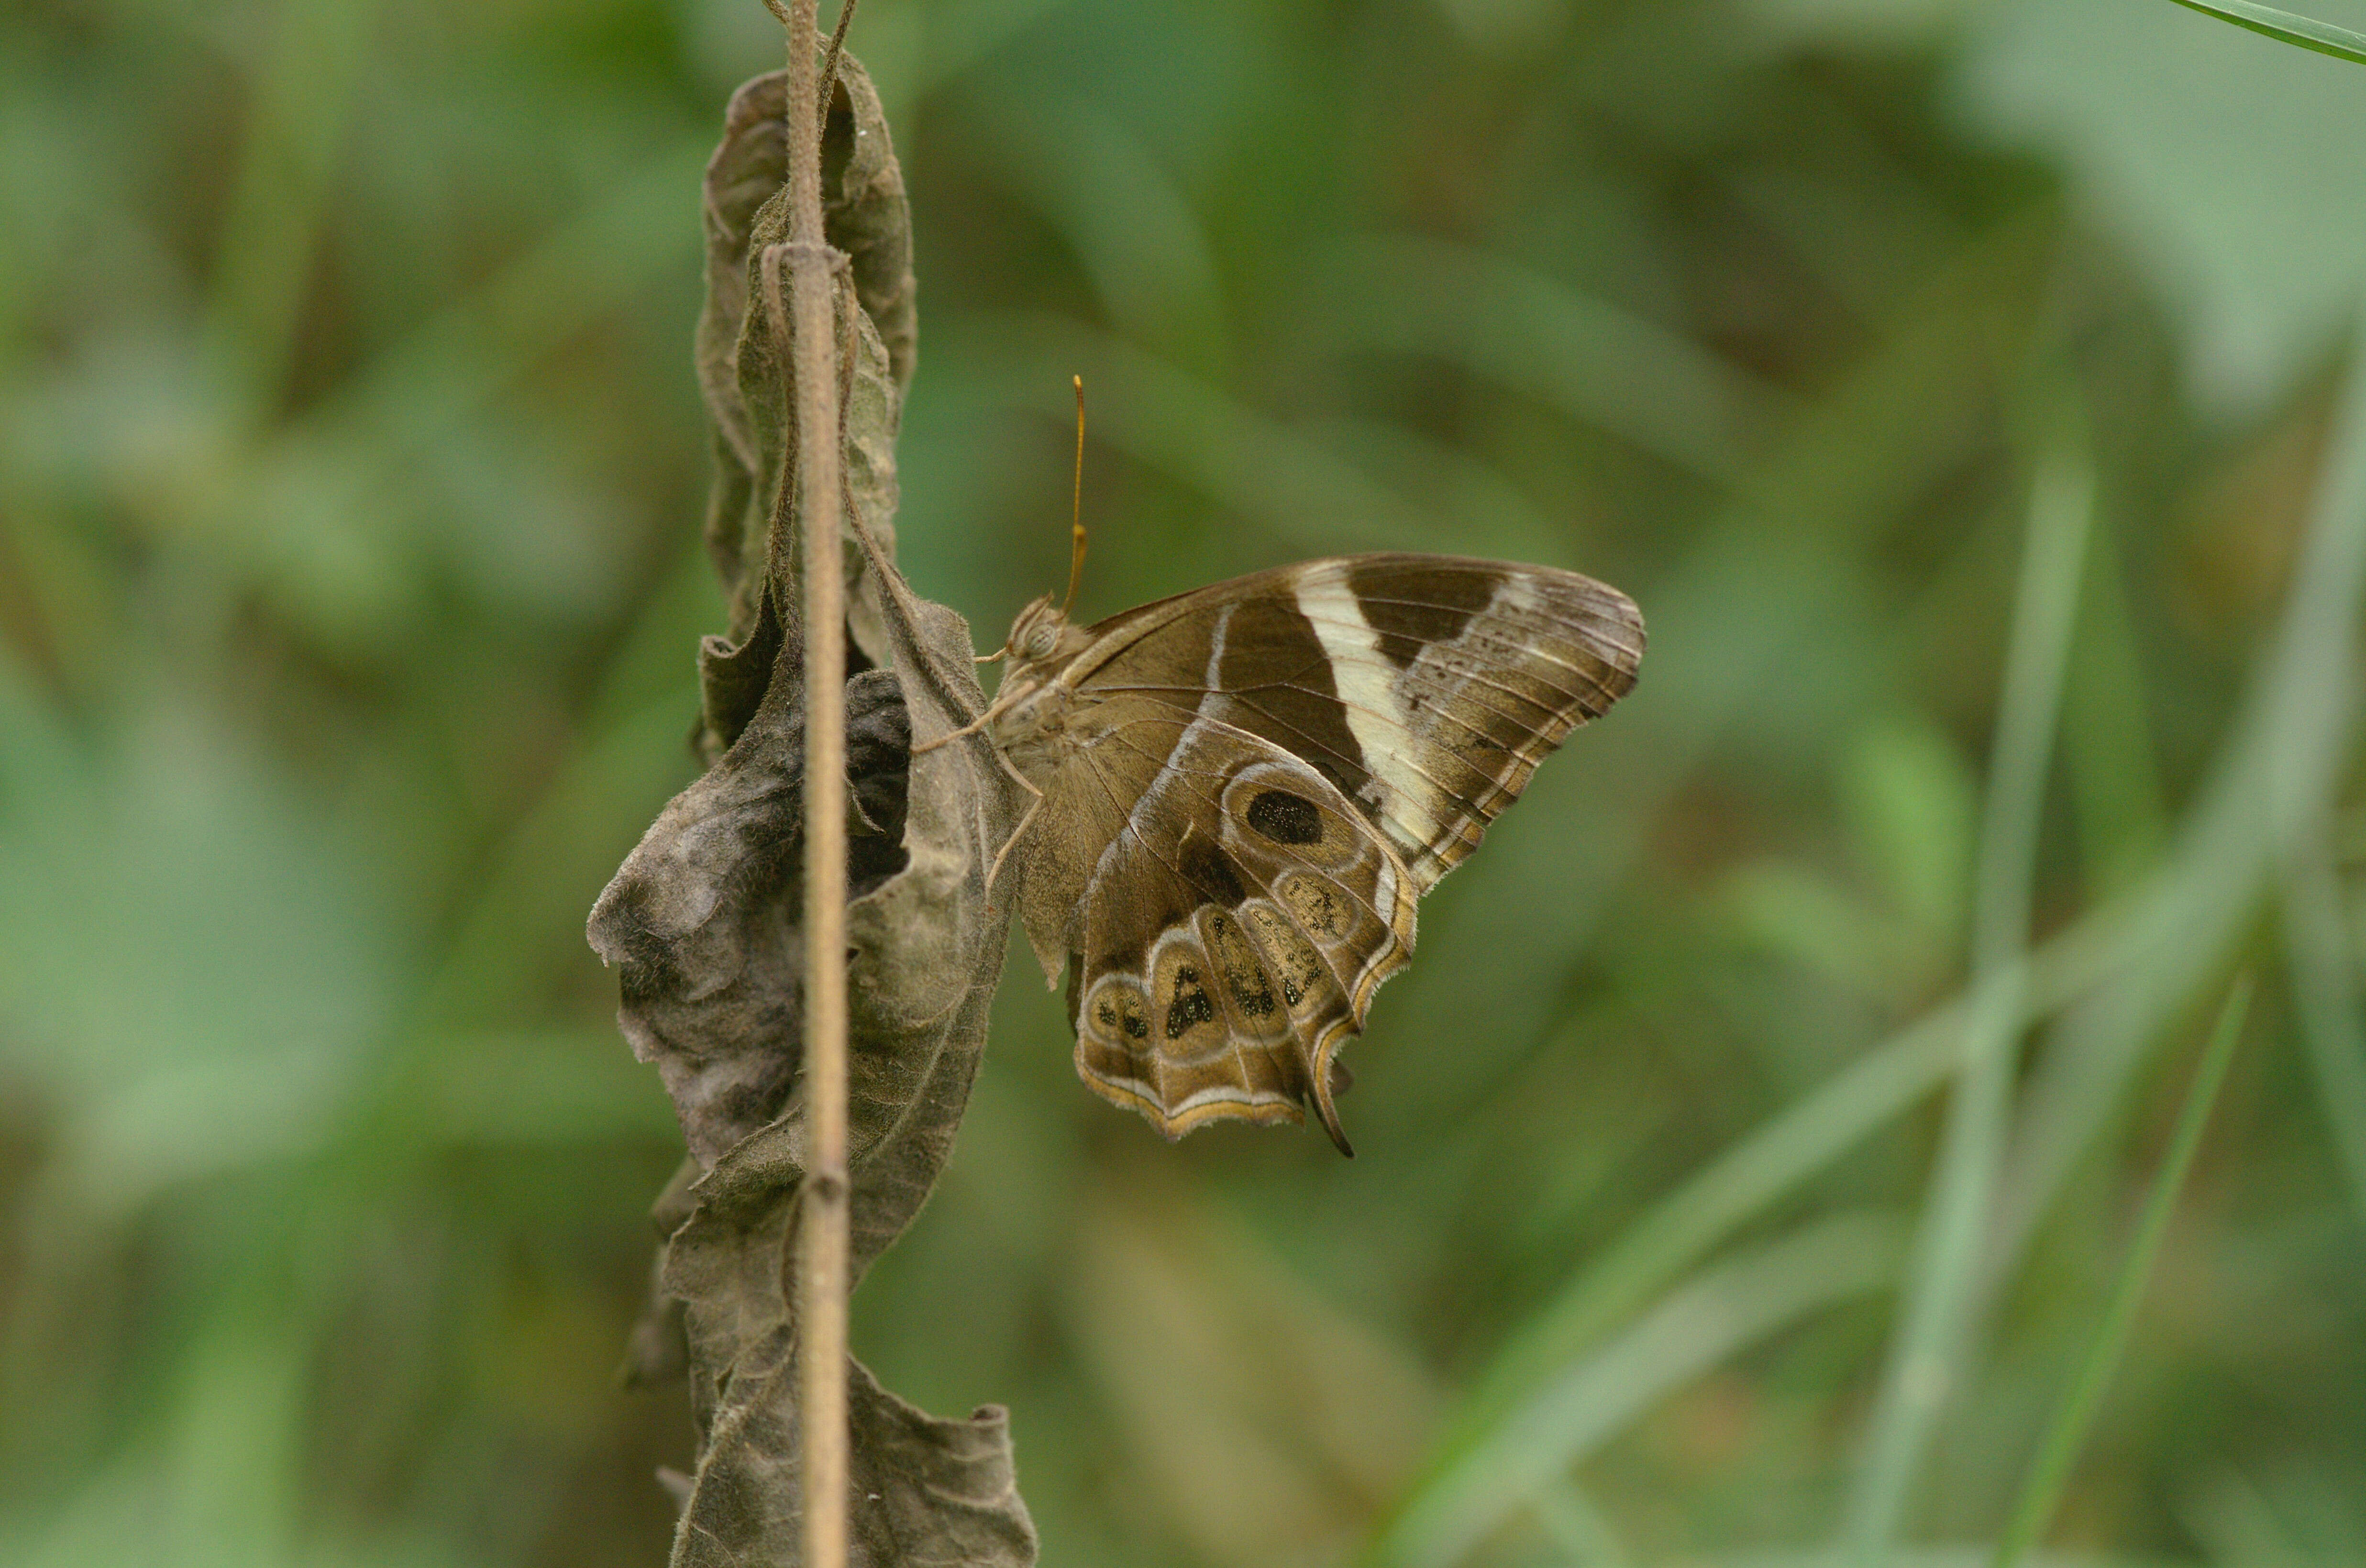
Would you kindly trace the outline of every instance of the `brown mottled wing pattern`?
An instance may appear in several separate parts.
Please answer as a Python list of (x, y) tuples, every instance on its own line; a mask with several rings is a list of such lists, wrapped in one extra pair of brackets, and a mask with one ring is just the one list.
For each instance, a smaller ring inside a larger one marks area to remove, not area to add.
[(1625, 595), (1572, 571), (1394, 553), (1313, 561), (1200, 590), (1105, 621), (1061, 678), (1076, 689), (1065, 761), (1045, 792), (1046, 843), (1092, 863), (1031, 875), (1025, 919), (1037, 945), (1069, 948), (1079, 1073), (1107, 1098), (1139, 1108), (1170, 1136), (1217, 1117), (1295, 1121), (1310, 1104), (1345, 1149), (1332, 1101), (1334, 1053), (1362, 1024), (1377, 985), (1410, 959), (1415, 899), (1479, 843), (1487, 824), (1521, 793), (1539, 761), (1576, 726), (1600, 714), (1632, 686), (1644, 643), (1640, 617)]
[(1141, 1109), (1170, 1136), (1216, 1118), (1295, 1122), (1310, 1105), (1342, 1148), (1347, 1146), (1333, 1106), (1333, 1055), (1346, 1036), (1358, 1028), (1380, 983), (1410, 960), (1416, 895), (1400, 861), (1349, 802), (1308, 764), (1260, 738), (1153, 701), (1115, 699), (1092, 710), (1089, 730), (1053, 789), (1099, 792), (1126, 818), (1093, 867), (1069, 974), (1079, 1074), (1109, 1099)]

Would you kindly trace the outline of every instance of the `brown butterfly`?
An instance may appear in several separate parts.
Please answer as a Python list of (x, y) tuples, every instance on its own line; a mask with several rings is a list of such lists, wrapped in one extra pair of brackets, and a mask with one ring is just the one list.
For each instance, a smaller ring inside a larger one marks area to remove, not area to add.
[(1342, 1152), (1350, 1154), (1333, 1100), (1348, 1079), (1335, 1053), (1363, 1023), (1376, 988), (1411, 958), (1416, 898), (1472, 851), (1550, 750), (1633, 687), (1645, 642), (1640, 613), (1624, 593), (1571, 570), (1399, 552), (1312, 560), (1205, 587), (1079, 628), (1045, 595), (1020, 614), (1006, 647), (1012, 663), (988, 711), (958, 735), (981, 729), (1036, 798), (1003, 853), (1024, 875), (1018, 909), (1051, 983), (1065, 973), (1078, 1073), (1100, 1095), (1141, 1111), (1171, 1138), (1217, 1118), (1300, 1122), (1310, 1105)]

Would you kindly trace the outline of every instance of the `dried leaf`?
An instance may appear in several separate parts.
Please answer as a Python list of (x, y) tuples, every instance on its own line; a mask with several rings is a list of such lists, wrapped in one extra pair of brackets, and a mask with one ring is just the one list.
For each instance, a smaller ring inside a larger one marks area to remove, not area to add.
[[(794, 1083), (801, 1053), (798, 999), (802, 952), (788, 917), (800, 908), (803, 722), (794, 645), (783, 643), (758, 712), (723, 758), (666, 807), (594, 908), (591, 938), (603, 958), (623, 964), (621, 1025), (638, 1059), (655, 1064), (677, 1109), (693, 1157), (709, 1170), (730, 1147), (782, 1114)], [(849, 794), (887, 822), (850, 838), (849, 898), (874, 890), (903, 866), (907, 722), (900, 686), (890, 672), (873, 670), (849, 682), (847, 695)]]
[[(711, 761), (753, 709), (746, 694), (769, 665), (760, 621), (772, 512), (784, 453), (793, 466), (794, 445), (783, 359), (763, 299), (758, 274), (763, 247), (786, 239), (783, 116), (785, 73), (772, 73), (747, 83), (734, 95), (704, 186), (708, 296), (695, 332), (695, 355), (702, 392), (715, 426), (716, 479), (710, 494), (704, 537), (729, 599), (729, 634), (701, 650), (707, 698), (702, 751)], [(828, 243), (848, 254), (860, 316), (856, 362), (843, 413), (848, 500), (891, 557), (897, 502), (894, 446), (918, 340), (907, 209), (900, 171), (876, 94), (859, 64), (846, 58), (824, 132), (824, 227)], [(877, 587), (858, 552), (848, 551), (850, 623), (855, 649), (874, 666), (886, 660)]]
[[(731, 637), (706, 639), (700, 744), (710, 768), (663, 811), (601, 897), (589, 923), (592, 946), (623, 968), (621, 1026), (637, 1055), (659, 1069), (693, 1157), (659, 1201), (659, 1301), (630, 1350), (636, 1378), (661, 1377), (686, 1361), (702, 1440), (672, 1556), (675, 1564), (795, 1562), (799, 1501), (791, 1259), (806, 1164), (801, 1067), (803, 687), (800, 640), (779, 613), (797, 596), (770, 564), (771, 513), (794, 442), (776, 335), (760, 288), (760, 248), (779, 239), (782, 85), (769, 75), (736, 94), (708, 178), (709, 301), (699, 329), (699, 371), (717, 425), (718, 479), (707, 534), (732, 604)], [(831, 242), (852, 255), (839, 322), (855, 353), (844, 435), (851, 519), (847, 551), (854, 672), (846, 688), (850, 836), (850, 1174), (855, 1278), (912, 1220), (944, 1165), (976, 1070), (1010, 910), (988, 897), (984, 870), (1019, 820), (1015, 784), (964, 747), (910, 756), (912, 736), (946, 734), (983, 707), (965, 623), (913, 594), (886, 554), (896, 496), (893, 450), (913, 340), (907, 220), (891, 147), (868, 82), (849, 60), (826, 140)], [(1031, 1564), (1034, 1531), (1016, 1491), (1005, 1415), (990, 1406), (963, 1420), (931, 1417), (885, 1392), (857, 1364), (850, 1376), (853, 1561), (865, 1563)]]

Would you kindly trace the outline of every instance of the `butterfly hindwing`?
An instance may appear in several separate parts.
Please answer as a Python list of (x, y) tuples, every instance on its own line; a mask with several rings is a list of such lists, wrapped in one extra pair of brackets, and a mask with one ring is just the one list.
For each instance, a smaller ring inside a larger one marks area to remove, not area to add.
[(1415, 896), (1401, 863), (1374, 829), (1318, 773), (1282, 749), (1212, 720), (1178, 716), (1168, 705), (1120, 699), (1089, 709), (1060, 773), (1047, 782), (1046, 803), (1071, 795), (1129, 803), (1121, 824), (1099, 847), (1077, 908), (1068, 974), (1079, 1074), (1106, 1097), (1141, 1110), (1171, 1136), (1212, 1119), (1296, 1120), (1311, 1106), (1344, 1147), (1331, 1100), (1334, 1053), (1361, 1022), (1379, 983), (1409, 959)]

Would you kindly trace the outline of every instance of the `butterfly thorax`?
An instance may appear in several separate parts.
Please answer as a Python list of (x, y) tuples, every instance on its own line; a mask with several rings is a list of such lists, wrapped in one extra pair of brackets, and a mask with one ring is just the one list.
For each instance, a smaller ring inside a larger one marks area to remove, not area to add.
[(1031, 676), (1029, 688), (995, 716), (988, 728), (995, 744), (1027, 780), (1040, 788), (1056, 768), (1075, 694), (1044, 671), (1029, 671), (1014, 669), (1009, 679), (1015, 683)]
[(1077, 696), (1075, 688), (1059, 678), (1069, 662), (1093, 641), (1088, 630), (1073, 626), (1047, 597), (1029, 605), (1015, 621), (1009, 643), (1011, 661), (995, 705), (997, 710), (989, 725), (990, 737), (1020, 774), (1040, 788), (1057, 769), (1066, 739), (1067, 718)]

